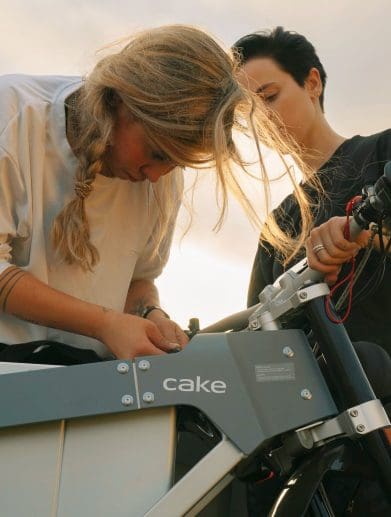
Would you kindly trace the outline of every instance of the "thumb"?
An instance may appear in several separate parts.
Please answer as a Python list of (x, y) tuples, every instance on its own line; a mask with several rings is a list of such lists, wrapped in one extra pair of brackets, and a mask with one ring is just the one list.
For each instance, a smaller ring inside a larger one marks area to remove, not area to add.
[(181, 350), (181, 345), (175, 342), (171, 342), (162, 334), (157, 326), (154, 324), (149, 327), (148, 332), (148, 336), (154, 345), (161, 350), (169, 353), (179, 351)]
[(335, 271), (327, 273), (324, 278), (325, 282), (329, 285), (332, 286), (337, 282), (339, 274), (342, 268), (343, 267), (339, 266), (335, 269)]

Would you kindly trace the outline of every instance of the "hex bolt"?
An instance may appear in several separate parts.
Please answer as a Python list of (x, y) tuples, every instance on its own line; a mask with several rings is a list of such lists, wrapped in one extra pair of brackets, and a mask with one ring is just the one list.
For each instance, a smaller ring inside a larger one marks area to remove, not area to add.
[(284, 355), (290, 358), (294, 356), (294, 352), (289, 346), (285, 346), (282, 351)]
[(361, 424), (357, 425), (356, 428), (357, 432), (362, 433), (365, 431), (365, 425)]
[(117, 372), (121, 374), (125, 374), (129, 372), (129, 365), (126, 363), (119, 363), (117, 366)]
[(301, 397), (306, 400), (308, 400), (312, 399), (312, 393), (306, 388), (301, 391)]
[(128, 395), (123, 395), (122, 400), (121, 398), (121, 403), (125, 406), (129, 406), (133, 404), (134, 402), (134, 400), (132, 396), (127, 394)]
[(141, 360), (138, 364), (138, 368), (143, 371), (147, 371), (150, 367), (151, 366), (149, 361), (147, 360)]
[(307, 293), (304, 291), (303, 291), (299, 293), (299, 298), (302, 300), (306, 300), (307, 298)]
[(358, 411), (356, 409), (352, 409), (349, 413), (351, 417), (357, 417), (358, 415)]
[(144, 402), (149, 403), (153, 403), (155, 398), (153, 393), (151, 392), (145, 392), (142, 398)]

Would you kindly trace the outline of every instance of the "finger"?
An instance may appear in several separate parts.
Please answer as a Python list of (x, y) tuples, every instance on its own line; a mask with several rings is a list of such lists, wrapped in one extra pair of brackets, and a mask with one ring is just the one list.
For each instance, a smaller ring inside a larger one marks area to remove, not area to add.
[(189, 339), (188, 337), (182, 329), (178, 326), (176, 326), (176, 336), (177, 340), (182, 347), (186, 345), (189, 341)]
[(122, 350), (117, 351), (115, 355), (117, 359), (126, 360), (130, 360), (135, 357), (149, 355), (162, 355), (165, 353), (157, 347), (149, 340), (149, 339), (145, 338), (137, 341), (137, 346), (131, 349), (127, 348)]
[(334, 248), (339, 250), (343, 253), (352, 255), (359, 247), (356, 242), (347, 240), (344, 235), (344, 230), (346, 222), (345, 218), (335, 217), (330, 220), (330, 224), (328, 228), (329, 233), (332, 244)]
[(177, 338), (175, 325), (172, 321), (168, 320), (165, 320), (161, 323), (157, 323), (158, 328), (161, 334), (166, 338), (168, 342), (172, 343), (176, 343), (177, 342)]
[(360, 232), (358, 236), (356, 237), (355, 241), (358, 245), (360, 248), (364, 248), (368, 246), (371, 235), (371, 231), (369, 230), (362, 230), (364, 231)]
[(326, 250), (321, 250), (316, 254), (313, 250), (313, 245), (310, 238), (306, 241), (306, 249), (307, 261), (310, 268), (325, 274), (328, 273), (335, 273), (338, 269), (339, 263), (328, 263), (323, 261), (323, 256), (328, 257)]
[(339, 274), (341, 270), (341, 267), (339, 267), (338, 270), (333, 273), (328, 273), (324, 276), (324, 280), (327, 284), (331, 286), (335, 284), (337, 282)]
[(151, 341), (147, 340), (142, 344), (141, 344), (135, 354), (135, 357), (139, 356), (150, 355), (163, 355), (166, 353), (158, 347), (154, 345)]
[(168, 352), (178, 348), (181, 349), (181, 345), (175, 341), (171, 341), (164, 336), (163, 336), (156, 324), (149, 322), (148, 330), (147, 334), (151, 341), (154, 346), (165, 352)]
[[(314, 247), (321, 245), (325, 247), (317, 252), (315, 248), (314, 252), (318, 255), (320, 261), (325, 264), (339, 264), (348, 260), (351, 258), (353, 250), (357, 250), (357, 244), (346, 241), (345, 240), (342, 233), (342, 229), (337, 230), (329, 224), (324, 224), (312, 231), (310, 237)], [(345, 241), (350, 249), (342, 249), (343, 246), (343, 241)], [(336, 240), (342, 247), (341, 247), (333, 241)]]

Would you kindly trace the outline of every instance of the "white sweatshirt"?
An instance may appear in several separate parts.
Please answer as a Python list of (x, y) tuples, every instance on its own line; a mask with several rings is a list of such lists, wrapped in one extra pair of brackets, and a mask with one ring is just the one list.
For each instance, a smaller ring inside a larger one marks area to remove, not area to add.
[[(137, 183), (98, 175), (93, 184), (93, 191), (86, 200), (86, 210), (91, 232), (91, 241), (99, 251), (100, 261), (92, 273), (82, 271), (80, 267), (67, 265), (56, 259), (51, 246), (49, 235), (54, 218), (74, 195), (74, 176), (77, 160), (70, 147), (66, 137), (64, 100), (82, 84), (78, 77), (9, 75), (0, 78), (0, 274), (13, 264), (29, 272), (52, 287), (83, 300), (122, 312), (131, 280), (142, 278), (154, 279), (160, 274), (168, 257), (173, 230), (172, 226), (155, 258), (151, 259), (151, 237), (159, 214), (148, 181)], [(109, 354), (107, 348), (97, 340), (59, 330), (42, 327), (0, 312), (0, 342), (10, 344), (39, 340), (52, 340), (83, 348), (92, 348), (103, 357)], [(169, 181), (181, 193), (183, 186), (182, 171), (178, 168), (157, 182)]]

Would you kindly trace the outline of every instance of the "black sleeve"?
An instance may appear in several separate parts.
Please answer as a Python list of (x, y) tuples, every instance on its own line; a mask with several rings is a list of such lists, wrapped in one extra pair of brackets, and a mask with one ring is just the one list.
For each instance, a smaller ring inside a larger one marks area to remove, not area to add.
[(262, 267), (262, 248), (259, 243), (257, 252), (255, 257), (251, 274), (249, 287), (248, 291), (247, 302), (247, 307), (251, 307), (259, 302), (258, 295), (267, 284), (263, 276)]
[(378, 141), (377, 150), (378, 158), (382, 163), (382, 170), (384, 167), (385, 163), (391, 160), (391, 130), (387, 130), (382, 133)]

